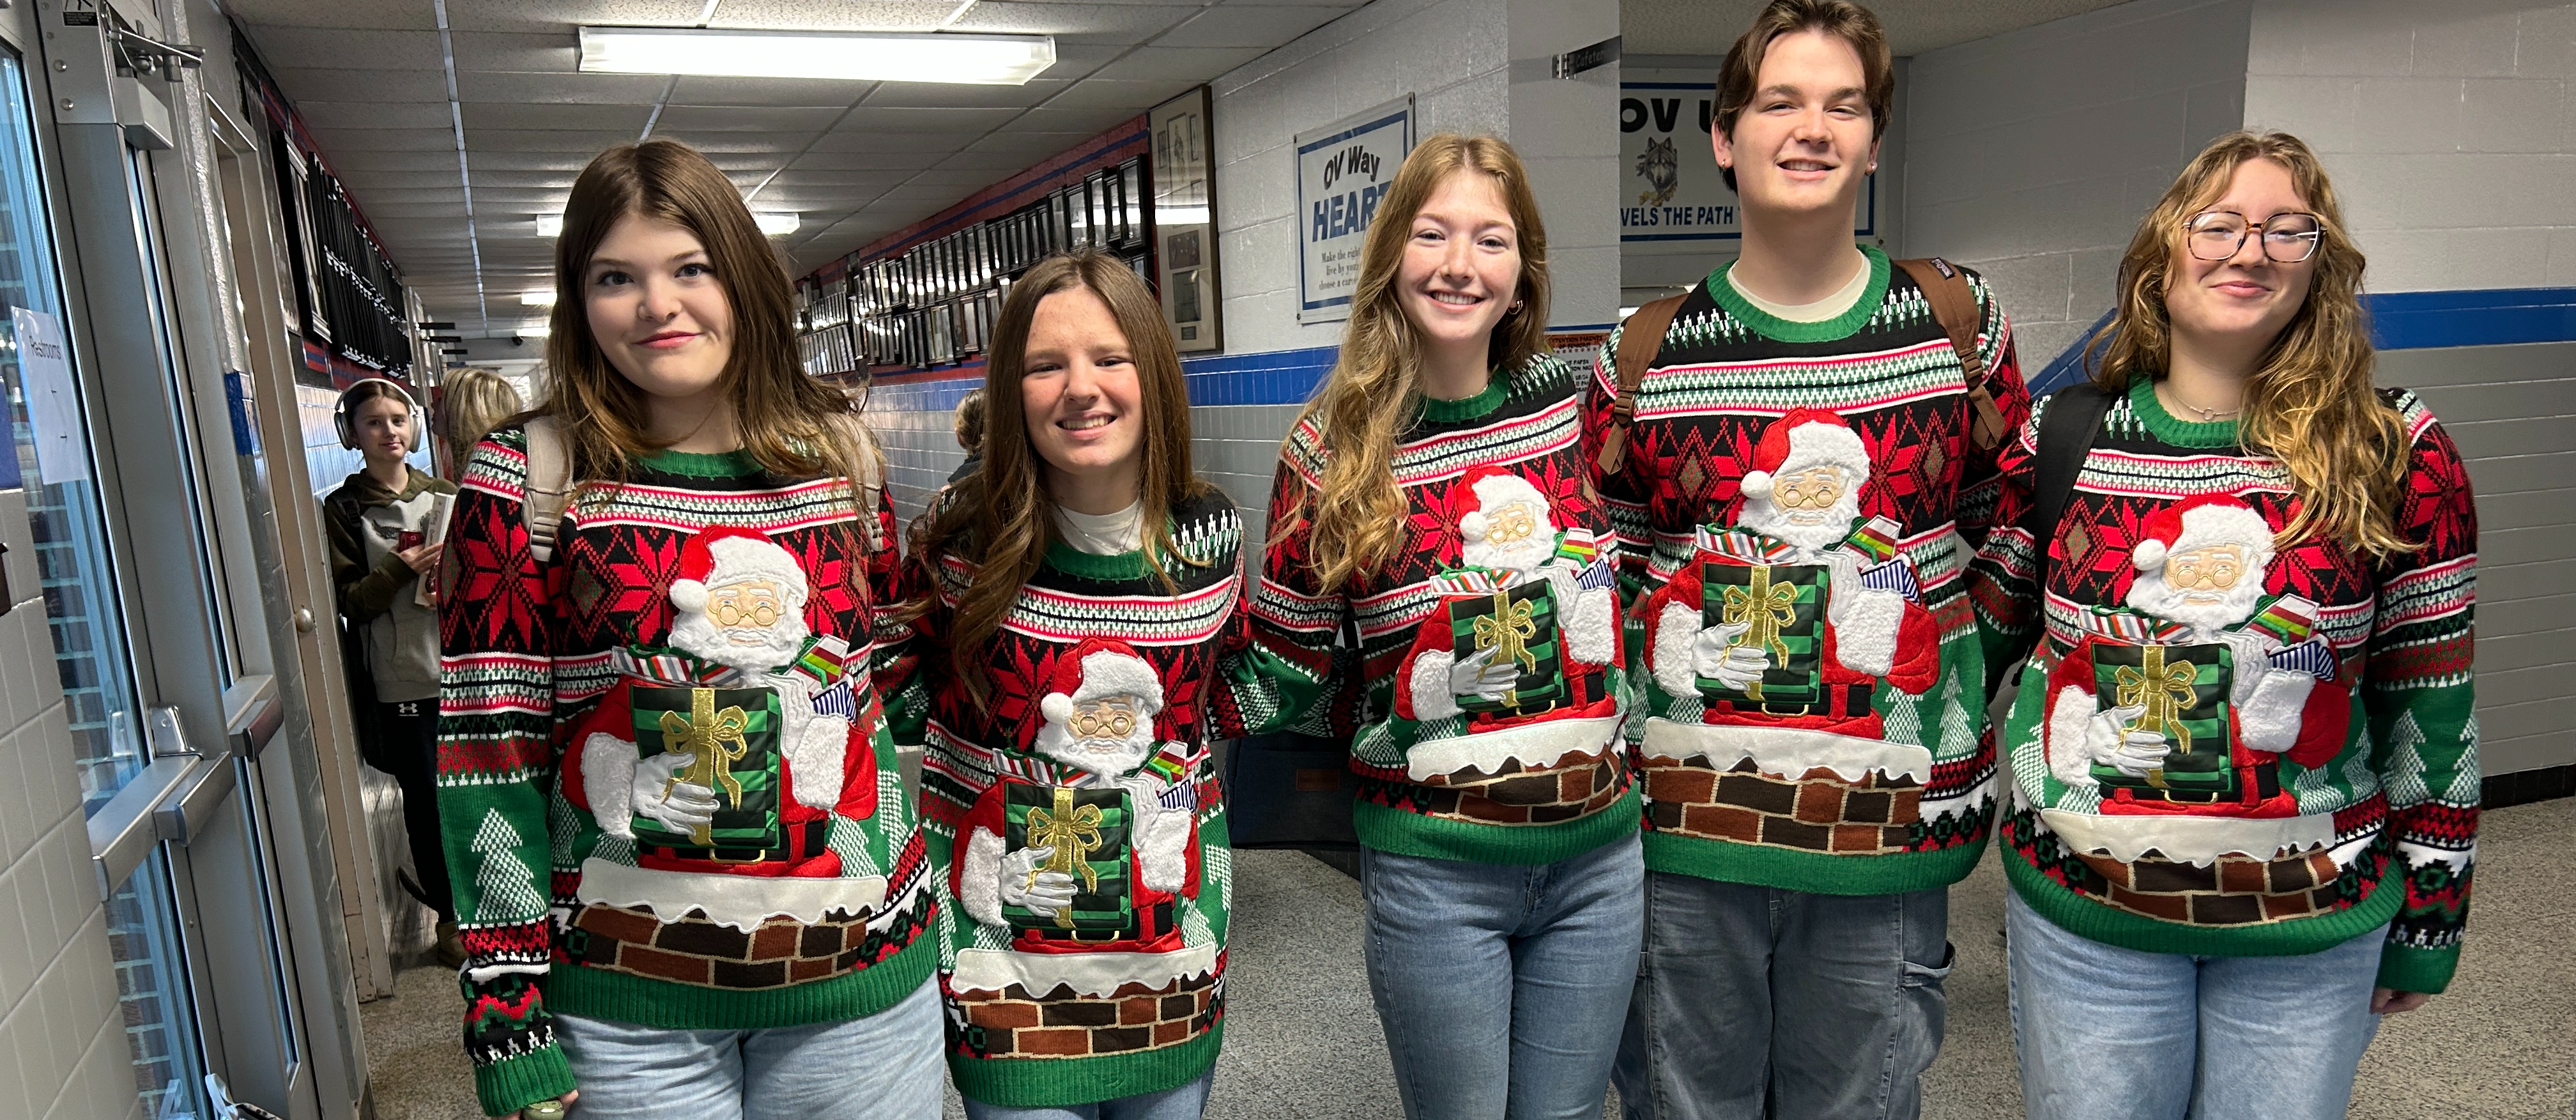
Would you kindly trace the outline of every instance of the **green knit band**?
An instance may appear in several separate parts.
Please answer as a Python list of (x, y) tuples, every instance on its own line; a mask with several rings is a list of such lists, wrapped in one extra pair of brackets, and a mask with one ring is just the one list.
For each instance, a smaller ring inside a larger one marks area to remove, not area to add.
[(713, 1030), (772, 1029), (863, 1017), (881, 1011), (916, 991), (937, 964), (936, 933), (927, 927), (893, 957), (842, 976), (779, 989), (740, 992), (662, 981), (582, 966), (557, 964), (540, 983), (546, 1006), (555, 1012), (670, 1029)]
[(1189, 1042), (1161, 1049), (1088, 1057), (1008, 1059), (951, 1056), (950, 1071), (960, 1094), (985, 1104), (1013, 1108), (1065, 1108), (1170, 1090), (1193, 1081), (1213, 1067), (1221, 1048), (1224, 1024), (1221, 1018), (1210, 1030)]
[(1736, 261), (1731, 259), (1718, 267), (1703, 281), (1710, 296), (1727, 314), (1767, 339), (1797, 343), (1830, 342), (1850, 337), (1880, 311), (1891, 283), (1892, 263), (1884, 252), (1873, 246), (1863, 245), (1858, 247), (1868, 262), (1869, 278), (1855, 305), (1832, 319), (1815, 322), (1796, 322), (1779, 318), (1752, 304), (1735, 288), (1728, 276)]
[(474, 1069), (478, 1102), (485, 1116), (508, 1116), (533, 1103), (559, 1097), (578, 1088), (566, 1057), (560, 1045), (551, 1045)]
[(1855, 896), (1900, 893), (1948, 886), (1965, 878), (1985, 850), (1985, 839), (1940, 850), (1883, 855), (1837, 855), (1782, 847), (1713, 840), (1651, 830), (1643, 836), (1645, 861), (1650, 871), (1680, 874), (1706, 879), (1823, 894)]
[(1496, 825), (1433, 817), (1363, 800), (1354, 803), (1354, 826), (1360, 843), (1367, 848), (1401, 855), (1494, 864), (1532, 865), (1550, 863), (1591, 851), (1637, 831), (1641, 817), (1640, 796), (1633, 786), (1618, 802), (1589, 816), (1549, 825)]
[(2283, 956), (2315, 953), (2391, 924), (2404, 899), (2404, 883), (2393, 875), (2378, 880), (2360, 903), (2333, 913), (2243, 926), (2207, 926), (2165, 921), (2121, 910), (2077, 893), (2054, 881), (2026, 859), (2008, 850), (2003, 861), (2008, 880), (2019, 896), (2039, 914), (2066, 931), (2110, 945), (2143, 952), (2215, 956)]
[(2376, 985), (2397, 991), (2437, 994), (2446, 989), (2456, 969), (2460, 952), (2456, 945), (2441, 949), (2425, 949), (2391, 943), (2383, 949)]

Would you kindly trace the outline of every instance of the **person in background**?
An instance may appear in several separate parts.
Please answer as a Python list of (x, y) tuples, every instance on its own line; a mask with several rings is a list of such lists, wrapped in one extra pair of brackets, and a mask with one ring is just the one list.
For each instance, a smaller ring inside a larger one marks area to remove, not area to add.
[(435, 954), (451, 968), (462, 962), (448, 867), (440, 837), (436, 769), (439, 668), (435, 586), (426, 578), (437, 570), (442, 552), (438, 537), (457, 487), (408, 465), (407, 457), (427, 432), (409, 392), (392, 381), (370, 377), (344, 390), (334, 413), (343, 447), (360, 451), (364, 466), (326, 496), (322, 505), (353, 706), (363, 757), (395, 778), (403, 793), (403, 809), (419, 900), (437, 913)]
[(1153, 294), (1119, 258), (1084, 250), (1043, 260), (1016, 282), (1000, 315), (987, 370), (991, 428), (984, 467), (950, 486), (905, 565), (915, 641), (881, 676), (899, 743), (924, 743), (925, 825), (959, 911), (943, 971), (951, 1074), (974, 1120), (1195, 1120), (1205, 1108), (1222, 1039), (1231, 857), (1207, 739), (1220, 655), (1243, 644), (1240, 518), (1230, 498), (1191, 472), (1188, 403), (1179, 362)]
[(1944, 1030), (1948, 887), (1973, 869), (1991, 831), (1995, 764), (1984, 731), (1981, 649), (1960, 573), (1991, 518), (1998, 446), (2027, 408), (2006, 318), (1982, 277), (1947, 265), (1930, 280), (1853, 239), (1855, 209), (1876, 167), (1895, 82), (1883, 31), (1870, 11), (1841, 0), (1775, 0), (1729, 51), (1714, 92), (1713, 155), (1741, 202), (1741, 252), (1681, 298), (1641, 309), (1601, 347), (1587, 403), (1586, 454), (1633, 586), (1632, 677), (1644, 712), (1628, 725), (1644, 787), (1647, 931), (1616, 1082), (1629, 1116), (1642, 1118), (1913, 1117)]
[(465, 458), (482, 437), (525, 408), (523, 400), (512, 384), (492, 369), (470, 368), (455, 372), (444, 381), (440, 402), (445, 421), (446, 448), (456, 466), (461, 467)]
[(987, 428), (985, 390), (980, 387), (967, 392), (955, 409), (953, 431), (957, 443), (965, 451), (965, 458), (952, 472), (947, 483), (952, 486), (975, 472), (981, 464)]
[[(2417, 1008), (2452, 978), (2468, 905), (2480, 800), (2472, 659), (2476, 513), (2460, 453), (2424, 404), (2405, 389), (2377, 389), (2360, 292), (2365, 267), (2317, 156), (2287, 133), (2224, 135), (2196, 156), (2141, 222), (2119, 267), (2116, 308), (2091, 382), (2045, 399), (2004, 455), (1996, 520), (1970, 576), (1997, 663), (2016, 667), (2022, 684), (2001, 738), (2013, 755), (2014, 805), (2003, 826), (2012, 1009), (2027, 1115), (2292, 1120), (2342, 1117), (2379, 1016)], [(2077, 433), (2090, 448), (2057, 523), (2025, 530), (2046, 422), (2089, 396), (2099, 419)]]
[[(1545, 235), (1525, 167), (1504, 141), (1442, 133), (1421, 141), (1398, 171), (1368, 233), (1338, 364), (1284, 439), (1270, 506), (1266, 553), (1250, 606), (1254, 645), (1228, 663), (1229, 690), (1215, 696), (1224, 736), (1282, 730), (1308, 720), (1358, 724), (1348, 765), (1359, 780), (1353, 818), (1360, 843), (1366, 968), (1408, 1117), (1598, 1116), (1636, 965), (1644, 898), (1637, 801), (1619, 751), (1623, 665), (1607, 518), (1585, 488), (1580, 451), (1581, 378), (1545, 341), (1550, 289)], [(1335, 649), (1349, 629), (1358, 633), (1357, 661)]]
[(673, 1117), (933, 1120), (940, 1112), (937, 890), (870, 678), (876, 626), (894, 579), (893, 518), (875, 448), (843, 391), (801, 372), (787, 276), (732, 183), (694, 148), (655, 140), (602, 152), (573, 184), (557, 252), (545, 406), (488, 434), (468, 460), (445, 566), (440, 802), (465, 948), (466, 1040), (483, 1112), (500, 1117), (553, 1098), (585, 1120)]

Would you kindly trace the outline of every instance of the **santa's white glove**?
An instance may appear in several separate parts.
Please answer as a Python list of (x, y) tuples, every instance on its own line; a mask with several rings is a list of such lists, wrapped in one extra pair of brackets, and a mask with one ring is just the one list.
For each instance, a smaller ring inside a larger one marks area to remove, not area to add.
[(1735, 646), (1730, 649), (1729, 644), (1749, 630), (1751, 623), (1723, 623), (1698, 630), (1694, 643), (1693, 656), (1697, 676), (1717, 680), (1731, 689), (1741, 690), (1760, 679), (1769, 665), (1768, 654), (1756, 646)]
[(1856, 578), (1850, 583), (1837, 585), (1832, 599), (1841, 606), (1840, 617), (1834, 620), (1837, 658), (1847, 669), (1869, 676), (1883, 677), (1891, 670), (1907, 604), (1901, 592), (1861, 587)]
[(998, 900), (1004, 904), (1039, 912), (1052, 913), (1068, 909), (1076, 893), (1073, 877), (1067, 872), (1037, 870), (1054, 852), (1053, 846), (1037, 846), (1006, 853), (999, 862)]
[(1472, 696), (1495, 702), (1503, 700), (1519, 680), (1520, 670), (1516, 662), (1494, 663), (1493, 658), (1499, 647), (1489, 647), (1452, 663), (1449, 670), (1448, 687), (1450, 696)]
[(2097, 714), (2086, 724), (2085, 748), (2093, 760), (2112, 767), (2132, 778), (2144, 778), (2149, 771), (2162, 767), (2171, 749), (2164, 736), (2155, 732), (2122, 729), (2141, 717), (2145, 710), (2143, 704), (2111, 708)]
[(694, 761), (689, 754), (665, 752), (640, 759), (636, 767), (632, 788), (634, 812), (661, 825), (665, 830), (675, 833), (689, 833), (711, 822), (719, 803), (713, 790), (706, 786), (676, 781), (676, 776)]
[(1182, 809), (1165, 807), (1160, 798), (1172, 786), (1157, 776), (1141, 773), (1126, 777), (1118, 783), (1127, 794), (1135, 815), (1135, 843), (1137, 848), (1139, 877), (1145, 888), (1175, 894), (1184, 885), (1187, 875), (1187, 848), (1192, 814)]

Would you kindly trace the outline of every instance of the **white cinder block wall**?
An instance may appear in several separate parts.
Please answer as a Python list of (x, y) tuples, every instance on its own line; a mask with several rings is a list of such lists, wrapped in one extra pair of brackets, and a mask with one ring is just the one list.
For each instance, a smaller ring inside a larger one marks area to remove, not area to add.
[(141, 1114), (129, 1046), (118, 1011), (118, 991), (104, 909), (99, 900), (74, 762), (76, 752), (59, 684), (24, 490), (0, 491), (0, 543), (6, 543), (7, 586), (14, 601), (0, 617), (0, 915), (10, 915), (0, 936), (0, 1115), (45, 1120), (97, 1120)]

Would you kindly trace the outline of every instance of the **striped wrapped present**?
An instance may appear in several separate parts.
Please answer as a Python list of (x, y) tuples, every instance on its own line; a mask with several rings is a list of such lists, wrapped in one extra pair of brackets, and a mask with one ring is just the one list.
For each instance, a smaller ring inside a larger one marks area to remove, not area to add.
[(640, 758), (668, 752), (689, 755), (690, 762), (674, 779), (713, 790), (718, 806), (711, 822), (689, 833), (673, 833), (651, 818), (635, 816), (632, 827), (639, 843), (656, 846), (716, 850), (727, 859), (759, 858), (747, 853), (772, 851), (784, 847), (779, 813), (780, 717), (777, 694), (769, 688), (666, 687), (635, 685), (629, 689), (636, 743)]
[(2232, 652), (2225, 643), (2130, 645), (2098, 641), (2091, 646), (2097, 711), (2134, 707), (2144, 709), (2122, 729), (2162, 734), (2169, 751), (2162, 766), (2139, 779), (2098, 761), (2091, 766), (2091, 775), (2106, 788), (2126, 787), (2199, 794), (2218, 801), (2235, 797), (2237, 783), (2232, 758), (2228, 696), (2232, 672)]
[(1115, 787), (1078, 789), (1067, 786), (1006, 782), (1004, 787), (1005, 845), (1007, 852), (1040, 847), (1049, 851), (1029, 875), (1032, 886), (1038, 873), (1057, 872), (1071, 876), (1076, 891), (1067, 909), (1041, 911), (1006, 903), (1001, 908), (1006, 922), (1016, 928), (1052, 931), (1126, 931), (1136, 924), (1129, 874), (1133, 814), (1124, 791)]

